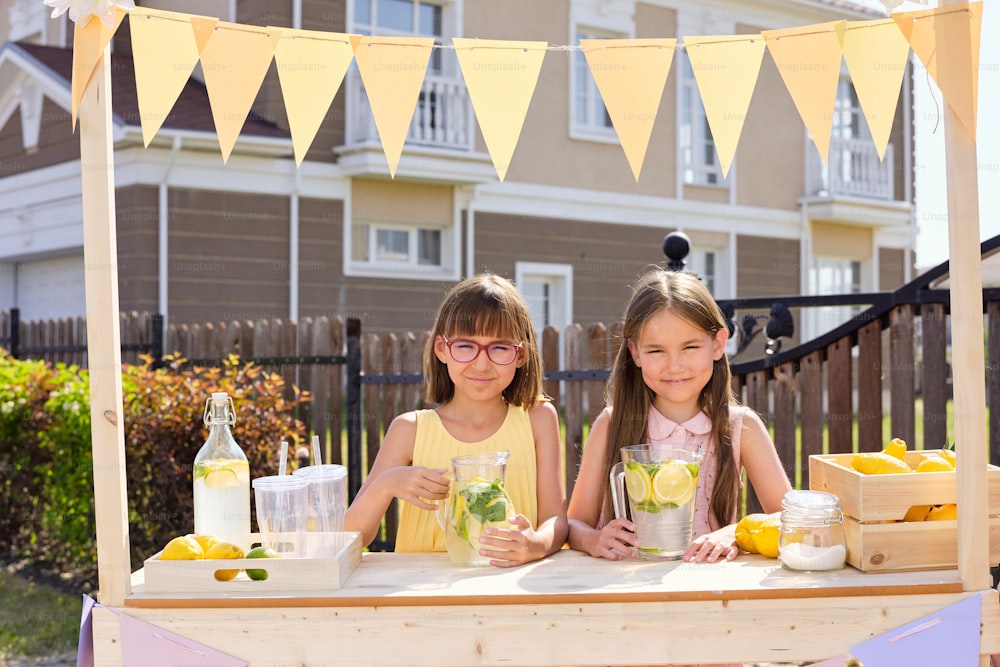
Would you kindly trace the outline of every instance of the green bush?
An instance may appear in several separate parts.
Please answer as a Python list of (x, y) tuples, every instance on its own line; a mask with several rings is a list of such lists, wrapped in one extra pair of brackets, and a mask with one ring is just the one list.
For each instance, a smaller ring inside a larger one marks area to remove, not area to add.
[(45, 418), (44, 403), (54, 382), (53, 369), (41, 361), (13, 361), (4, 349), (0, 349), (0, 554), (6, 557), (22, 555), (38, 537), (29, 528), (37, 525), (43, 512), (41, 500), (44, 478), (39, 472), (43, 459), (39, 446), (39, 425)]
[[(140, 365), (123, 366), (123, 385), (126, 473), (132, 568), (160, 549), (173, 536), (193, 531), (192, 480), (193, 461), (208, 433), (202, 419), (207, 398), (215, 391), (226, 391), (233, 399), (237, 414), (233, 435), (248, 456), (252, 477), (276, 474), (281, 439), (289, 441), (291, 453), (306, 438), (306, 426), (294, 416), (309, 398), (274, 374), (231, 356), (218, 368), (188, 367), (184, 359), (168, 356), (166, 366), (154, 369), (149, 358)], [(0, 348), (0, 554), (27, 557), (75, 572), (95, 573), (93, 470), (89, 402), (89, 373), (79, 367), (15, 360)]]

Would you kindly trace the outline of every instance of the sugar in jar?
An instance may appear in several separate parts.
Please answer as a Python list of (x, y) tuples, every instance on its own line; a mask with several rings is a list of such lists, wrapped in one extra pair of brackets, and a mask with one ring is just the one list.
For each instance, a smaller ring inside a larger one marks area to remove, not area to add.
[(786, 493), (783, 499), (780, 519), (779, 560), (785, 568), (802, 571), (824, 571), (842, 568), (845, 564), (847, 553), (846, 539), (843, 524), (844, 519), (839, 498), (835, 494), (809, 490), (793, 490)]

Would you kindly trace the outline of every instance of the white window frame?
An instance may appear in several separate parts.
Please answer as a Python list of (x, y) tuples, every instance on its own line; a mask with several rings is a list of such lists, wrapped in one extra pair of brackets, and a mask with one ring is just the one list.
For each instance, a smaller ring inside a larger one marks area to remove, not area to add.
[[(728, 249), (724, 247), (706, 246), (693, 245), (688, 256), (686, 269), (699, 275), (717, 300), (726, 300), (732, 298), (730, 291)], [(709, 254), (712, 255), (712, 273), (707, 281), (706, 259)]]
[[(441, 8), (441, 20), (440, 35), (423, 34), (416, 30), (404, 31), (377, 25), (377, 0), (369, 0), (375, 20), (373, 23), (360, 23), (355, 12), (355, 3), (351, 1), (347, 2), (347, 13), (349, 32), (361, 34), (376, 34), (381, 36), (434, 37), (436, 45), (450, 44), (453, 37), (459, 36), (463, 18), (463, 0), (439, 0), (435, 1), (419, 0), (408, 0), (414, 6), (414, 28), (418, 28), (417, 9), (418, 5), (433, 5)], [(458, 76), (457, 58), (450, 49), (439, 49), (434, 51), (441, 60), (439, 71), (434, 69), (433, 53), (428, 68), (428, 73), (449, 76)], [(351, 70), (357, 70), (355, 65)]]
[[(595, 80), (588, 67), (582, 49), (571, 53), (569, 104), (570, 124), (570, 138), (603, 143), (618, 143), (619, 139), (611, 121)], [(579, 25), (574, 28), (573, 34), (574, 44), (578, 45), (580, 39), (620, 39), (627, 38), (624, 34), (586, 26)], [(577, 98), (582, 86), (585, 99), (586, 118), (580, 119), (577, 113)], [(591, 117), (596, 114), (600, 115), (598, 108), (604, 113), (602, 118)]]
[[(354, 219), (351, 200), (348, 195), (344, 202), (343, 243), (342, 258), (343, 272), (346, 277), (364, 277), (413, 280), (455, 281), (460, 278), (461, 250), (461, 212), (456, 198), (450, 223), (439, 226), (426, 224), (407, 225), (396, 222), (381, 222), (376, 220)], [(396, 231), (402, 229), (410, 232), (410, 256), (406, 262), (379, 262), (374, 259), (373, 248), (369, 245), (369, 256), (373, 258), (366, 261), (353, 259), (353, 245), (355, 225), (368, 224), (370, 237), (375, 237), (379, 229)], [(432, 230), (441, 232), (441, 264), (430, 266), (417, 264), (416, 250), (417, 234), (420, 230)]]
[[(707, 117), (690, 61), (685, 50), (679, 50), (675, 57), (678, 73), (678, 110), (677, 145), (681, 182), (686, 185), (725, 189), (731, 188), (730, 178), (724, 178), (717, 150), (707, 121)], [(711, 165), (706, 160), (705, 150), (710, 144), (711, 148), (707, 155), (711, 156)]]
[[(558, 309), (552, 312), (552, 325), (558, 327), (561, 334), (565, 332), (566, 327), (573, 323), (573, 267), (569, 264), (522, 262), (515, 262), (515, 283), (520, 289), (531, 276), (538, 276), (542, 277), (555, 286), (556, 293), (550, 300), (554, 307)], [(565, 359), (565, 335), (560, 335), (559, 342), (559, 367), (564, 369)], [(541, 331), (537, 331), (538, 342), (541, 346)]]
[(835, 101), (834, 118), (832, 126), (832, 136), (837, 138), (869, 140), (873, 138), (856, 92), (853, 87), (853, 82), (849, 77), (845, 76), (839, 80)]
[[(815, 256), (811, 259), (808, 273), (809, 289), (808, 293), (812, 296), (822, 296), (834, 294), (861, 293), (865, 289), (866, 275), (866, 262), (857, 258)], [(804, 330), (803, 340), (812, 340), (842, 325), (861, 310), (861, 306), (826, 306), (803, 309)], [(839, 277), (835, 284), (819, 284), (820, 271), (834, 271)], [(853, 265), (857, 265), (857, 271), (851, 280), (851, 284), (845, 286), (843, 277), (849, 273), (854, 274)]]

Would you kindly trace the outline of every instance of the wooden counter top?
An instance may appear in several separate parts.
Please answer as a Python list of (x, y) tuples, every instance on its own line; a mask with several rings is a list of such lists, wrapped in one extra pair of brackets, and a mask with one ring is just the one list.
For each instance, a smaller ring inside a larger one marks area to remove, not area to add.
[(732, 562), (711, 564), (674, 561), (611, 561), (593, 558), (579, 552), (564, 550), (546, 559), (511, 569), (483, 568), (456, 568), (444, 553), (422, 554), (366, 553), (341, 590), (323, 590), (319, 581), (315, 592), (271, 593), (240, 592), (217, 594), (147, 594), (144, 590), (142, 569), (133, 576), (133, 593), (126, 598), (124, 607), (149, 608), (212, 607), (368, 607), (440, 605), (527, 604), (594, 602), (701, 601), (961, 593), (962, 585), (956, 570), (941, 570), (866, 574), (848, 566), (836, 571), (821, 573), (794, 572), (781, 567), (776, 560), (754, 555), (744, 555)]

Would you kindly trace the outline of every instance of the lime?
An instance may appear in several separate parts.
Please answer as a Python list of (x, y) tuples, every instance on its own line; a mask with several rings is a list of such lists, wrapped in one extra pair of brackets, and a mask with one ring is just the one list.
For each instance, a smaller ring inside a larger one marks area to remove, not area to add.
[(679, 506), (685, 504), (693, 497), (698, 480), (692, 474), (684, 460), (671, 460), (659, 468), (652, 479), (652, 492), (656, 502), (662, 505), (671, 504)]
[[(246, 555), (246, 558), (278, 558), (279, 554), (271, 548), (260, 546), (252, 548)], [(262, 581), (268, 579), (268, 572), (263, 569), (246, 569), (247, 576), (252, 580)]]
[(653, 494), (653, 489), (649, 473), (645, 467), (640, 464), (626, 464), (624, 472), (626, 487), (629, 497), (636, 504), (649, 502)]

